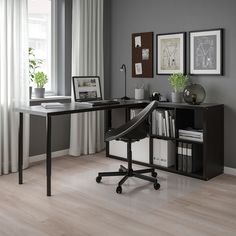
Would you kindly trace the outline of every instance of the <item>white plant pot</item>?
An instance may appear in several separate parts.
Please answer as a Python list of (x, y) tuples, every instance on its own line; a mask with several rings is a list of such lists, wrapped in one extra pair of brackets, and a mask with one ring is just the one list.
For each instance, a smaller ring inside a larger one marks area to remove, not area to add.
[(144, 99), (144, 89), (142, 88), (143, 89), (139, 89), (135, 88), (135, 99), (139, 100)]
[(171, 96), (173, 104), (174, 103), (181, 103), (182, 101), (182, 96), (183, 98), (182, 93), (183, 92), (172, 92)]
[(34, 88), (35, 96), (37, 98), (44, 98), (45, 92), (45, 88)]

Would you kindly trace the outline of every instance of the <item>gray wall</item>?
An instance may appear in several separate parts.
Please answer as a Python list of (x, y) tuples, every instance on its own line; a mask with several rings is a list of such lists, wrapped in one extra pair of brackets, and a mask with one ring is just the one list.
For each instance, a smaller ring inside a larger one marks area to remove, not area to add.
[[(156, 76), (152, 79), (131, 79), (131, 33), (154, 31), (154, 34), (210, 29), (223, 27), (225, 30), (225, 48), (224, 52), (225, 56), (225, 76), (192, 76), (191, 79), (195, 82), (202, 84), (206, 90), (207, 94), (206, 102), (225, 103), (225, 166), (236, 168), (236, 156), (235, 158), (236, 148), (235, 142), (236, 136), (236, 94), (235, 90), (236, 86), (236, 48), (235, 44), (236, 34), (236, 29), (235, 25), (236, 19), (236, 0), (168, 0), (111, 0), (111, 94), (114, 98), (123, 96), (124, 86), (124, 79), (118, 68), (124, 63), (127, 65), (128, 91), (129, 96), (134, 97), (134, 88), (137, 83), (144, 83), (149, 92), (158, 91), (165, 96), (169, 97), (171, 90), (167, 80), (167, 76)], [(154, 38), (154, 53), (155, 51), (155, 40)], [(154, 65), (154, 74), (156, 73)]]

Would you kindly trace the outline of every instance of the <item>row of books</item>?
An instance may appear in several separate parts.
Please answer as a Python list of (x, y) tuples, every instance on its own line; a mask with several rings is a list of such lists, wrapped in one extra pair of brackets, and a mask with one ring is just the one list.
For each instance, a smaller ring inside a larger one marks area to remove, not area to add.
[(194, 141), (203, 142), (203, 130), (198, 130), (190, 128), (186, 129), (179, 129), (179, 138), (181, 139), (190, 140)]
[(176, 136), (175, 124), (174, 111), (172, 110), (154, 110), (152, 114), (152, 134), (155, 135), (170, 137), (171, 137), (175, 138)]

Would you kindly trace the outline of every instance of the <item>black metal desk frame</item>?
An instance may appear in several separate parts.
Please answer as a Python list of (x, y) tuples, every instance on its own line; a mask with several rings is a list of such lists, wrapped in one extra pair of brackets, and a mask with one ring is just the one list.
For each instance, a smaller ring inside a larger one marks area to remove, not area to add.
[(148, 103), (148, 101), (135, 101), (129, 100), (131, 101), (121, 101), (120, 104), (100, 106), (97, 107), (81, 106), (75, 103), (69, 103), (64, 105), (66, 106), (62, 108), (52, 109), (45, 109), (40, 106), (22, 107), (15, 108), (15, 112), (19, 112), (19, 127), (18, 146), (19, 144), (18, 152), (18, 156), (19, 184), (23, 184), (23, 114), (26, 113), (34, 115), (42, 116), (46, 118), (46, 176), (47, 196), (51, 196), (51, 183), (52, 163), (51, 159), (52, 155), (51, 154), (52, 124), (52, 117), (54, 116), (79, 113), (96, 111), (103, 110), (107, 110), (107, 121), (106, 128), (111, 127), (111, 109), (126, 108), (126, 114), (129, 114), (129, 110), (132, 108), (140, 108), (146, 106)]

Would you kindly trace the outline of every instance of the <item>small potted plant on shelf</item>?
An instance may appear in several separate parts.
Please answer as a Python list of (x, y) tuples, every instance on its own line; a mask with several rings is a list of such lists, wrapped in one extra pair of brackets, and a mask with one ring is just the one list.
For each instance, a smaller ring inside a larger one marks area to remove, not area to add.
[(36, 71), (40, 66), (43, 62), (41, 59), (36, 59), (35, 53), (33, 48), (29, 47), (28, 51), (29, 61), (29, 75), (30, 81), (29, 94), (30, 100), (32, 96), (32, 86), (31, 86), (34, 81), (34, 79)]
[(45, 93), (45, 89), (44, 87), (45, 85), (48, 81), (47, 75), (44, 72), (40, 71), (36, 73), (35, 73), (33, 81), (35, 82), (37, 87), (34, 89), (35, 93), (35, 97), (38, 98), (44, 98)]
[(183, 90), (187, 83), (188, 79), (188, 77), (187, 76), (182, 74), (183, 73), (179, 73), (171, 75), (168, 79), (169, 80), (171, 85), (173, 89), (173, 91), (171, 95), (172, 101), (173, 102), (178, 103), (182, 102), (182, 94)]

